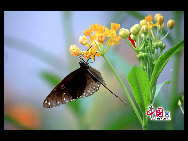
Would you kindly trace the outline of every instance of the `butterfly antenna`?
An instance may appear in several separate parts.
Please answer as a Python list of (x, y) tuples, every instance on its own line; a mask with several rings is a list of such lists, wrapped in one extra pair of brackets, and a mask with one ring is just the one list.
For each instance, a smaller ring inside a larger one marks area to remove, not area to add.
[(114, 93), (107, 87), (105, 87), (107, 86), (103, 84), (103, 83), (101, 83), (105, 88), (109, 90), (112, 94), (125, 104), (127, 107), (127, 103), (125, 102), (119, 97)]

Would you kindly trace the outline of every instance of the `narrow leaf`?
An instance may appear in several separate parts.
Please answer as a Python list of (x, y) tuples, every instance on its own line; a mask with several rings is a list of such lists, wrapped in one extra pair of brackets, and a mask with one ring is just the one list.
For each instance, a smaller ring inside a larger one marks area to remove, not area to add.
[(154, 68), (153, 71), (151, 78), (150, 84), (151, 82), (151, 88), (155, 85), (160, 74), (163, 69), (169, 60), (172, 56), (183, 48), (184, 44), (184, 40), (174, 46), (168, 50), (162, 55), (161, 56), (156, 63)]
[(128, 80), (131, 86), (132, 91), (136, 101), (138, 105), (142, 112), (145, 112), (145, 109), (146, 111), (149, 105), (150, 95), (150, 86), (149, 79), (145, 71), (144, 71), (136, 66), (133, 66), (133, 67), (129, 73), (127, 77)]

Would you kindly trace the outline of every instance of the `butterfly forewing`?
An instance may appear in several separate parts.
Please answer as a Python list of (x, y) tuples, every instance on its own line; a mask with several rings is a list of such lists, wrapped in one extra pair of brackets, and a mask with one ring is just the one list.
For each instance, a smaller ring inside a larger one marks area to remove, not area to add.
[(79, 68), (71, 73), (62, 80), (51, 92), (46, 98), (43, 103), (43, 107), (46, 108), (51, 108), (55, 106), (59, 106), (60, 104), (64, 104), (68, 102), (72, 101), (80, 97), (83, 93), (86, 87), (87, 82), (85, 73), (84, 72), (82, 68)]
[(88, 69), (87, 69), (93, 79), (99, 82), (100, 82), (100, 84), (104, 85), (102, 86), (106, 86), (106, 85), (101, 74), (98, 70), (95, 69), (90, 66), (89, 67)]

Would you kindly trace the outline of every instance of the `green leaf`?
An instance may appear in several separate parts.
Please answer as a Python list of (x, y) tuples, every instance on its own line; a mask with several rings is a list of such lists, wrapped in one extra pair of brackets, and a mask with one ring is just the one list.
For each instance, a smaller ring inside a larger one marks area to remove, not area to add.
[(172, 56), (183, 48), (184, 44), (184, 40), (174, 46), (168, 50), (162, 55), (161, 56), (156, 63), (154, 68), (153, 71), (151, 78), (150, 84), (151, 82), (151, 88), (155, 85), (160, 74), (163, 69), (169, 60)]
[(168, 80), (164, 82), (160, 84), (159, 83), (156, 87), (156, 90), (153, 101), (152, 102), (152, 106), (154, 102), (156, 97), (157, 97), (162, 87), (166, 86), (165, 85), (170, 83), (170, 80)]
[(40, 75), (44, 80), (50, 84), (50, 86), (54, 87), (58, 85), (59, 82), (60, 84), (61, 79), (56, 75), (51, 72), (46, 71), (42, 71), (40, 74)]
[(143, 113), (146, 111), (149, 105), (150, 97), (150, 86), (149, 79), (145, 71), (144, 71), (136, 66), (133, 66), (133, 67), (129, 73), (127, 77), (128, 80), (131, 86), (132, 91), (136, 101), (139, 107)]

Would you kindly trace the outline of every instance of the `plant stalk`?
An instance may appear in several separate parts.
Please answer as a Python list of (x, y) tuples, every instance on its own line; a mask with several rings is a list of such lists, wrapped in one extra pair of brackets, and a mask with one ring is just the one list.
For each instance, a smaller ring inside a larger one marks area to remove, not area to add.
[(131, 105), (133, 108), (141, 124), (142, 126), (143, 124), (143, 122), (141, 117), (132, 99), (130, 96), (130, 95), (125, 87), (123, 83), (118, 75), (109, 61), (105, 56), (104, 54), (103, 57), (113, 72), (118, 80), (123, 89), (129, 100), (131, 104)]

